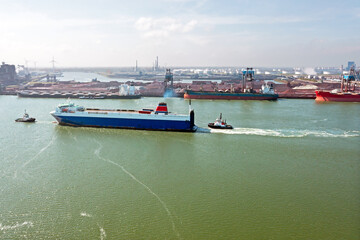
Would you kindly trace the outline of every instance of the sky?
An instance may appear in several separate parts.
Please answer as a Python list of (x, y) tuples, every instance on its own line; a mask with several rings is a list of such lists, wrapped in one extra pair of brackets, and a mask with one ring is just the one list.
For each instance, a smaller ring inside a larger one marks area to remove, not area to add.
[(223, 66), (276, 67), (338, 67), (354, 60), (360, 66), (360, 0), (311, 0), (220, 0), (125, 0), (11, 0), (0, 0), (0, 60), (14, 65), (27, 63), (29, 67), (51, 67), (53, 56), (58, 67), (121, 67), (134, 66), (137, 59), (139, 66), (152, 66), (157, 55), (159, 59), (159, 65), (164, 67), (197, 66), (219, 67)]

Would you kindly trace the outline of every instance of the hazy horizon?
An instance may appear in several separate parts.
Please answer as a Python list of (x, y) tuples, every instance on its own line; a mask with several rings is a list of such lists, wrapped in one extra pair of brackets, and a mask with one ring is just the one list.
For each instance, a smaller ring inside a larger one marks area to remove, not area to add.
[(345, 1), (259, 1), (235, 0), (222, 2), (210, 0), (195, 1), (191, 0), (123, 1), (108, 0), (102, 1), (91, 0), (87, 1), (27, 1), (23, 0), (7, 1), (0, 0), (0, 27), (2, 34), (0, 41), (0, 60), (10, 64), (23, 64), (28, 61), (28, 67), (52, 67), (51, 59), (55, 58), (57, 68), (76, 67), (133, 67), (137, 59), (139, 67), (151, 67), (156, 57), (159, 56), (159, 65), (163, 67), (185, 67), (189, 66), (206, 67), (245, 66), (280, 67), (334, 67), (342, 65), (346, 66), (348, 61), (360, 62), (360, 34), (357, 30), (360, 22), (360, 1)]
[[(285, 66), (281, 67), (277, 66), (270, 66), (266, 67), (260, 66), (163, 66), (159, 65), (159, 70), (164, 70), (168, 68), (173, 69), (202, 69), (239, 69), (250, 68), (262, 70), (281, 69), (281, 70), (298, 69), (337, 69), (341, 66), (329, 66), (321, 67), (317, 66), (315, 67), (293, 66)], [(77, 70), (88, 70), (105, 69), (103, 70), (110, 69), (127, 69), (132, 71), (135, 69), (135, 65), (133, 66), (55, 66), (55, 69), (66, 70), (64, 71)], [(39, 70), (53, 70), (52, 66), (37, 66), (36, 69)], [(138, 66), (138, 70), (144, 69), (149, 70), (153, 69), (153, 66)], [(29, 65), (28, 69), (34, 70), (36, 67)], [(348, 66), (344, 64), (344, 70)], [(4, 62), (7, 64), (11, 64), (12, 63)]]

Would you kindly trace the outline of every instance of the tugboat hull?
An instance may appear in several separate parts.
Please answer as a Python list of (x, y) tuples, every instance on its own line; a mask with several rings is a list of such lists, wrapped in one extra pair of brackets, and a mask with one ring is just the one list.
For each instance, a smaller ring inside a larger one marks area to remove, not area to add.
[(32, 123), (30, 122), (35, 122), (36, 119), (34, 118), (25, 119), (21, 118), (19, 118), (14, 121), (19, 122), (27, 122)]
[(218, 129), (232, 129), (234, 128), (230, 125), (220, 126), (214, 125), (214, 123), (209, 123), (208, 126), (209, 128)]

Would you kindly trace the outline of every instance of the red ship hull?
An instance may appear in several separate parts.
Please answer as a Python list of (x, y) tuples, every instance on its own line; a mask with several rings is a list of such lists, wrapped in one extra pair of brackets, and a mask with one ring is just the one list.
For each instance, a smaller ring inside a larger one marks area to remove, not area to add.
[(316, 101), (325, 101), (344, 102), (360, 102), (360, 93), (334, 93), (323, 91), (315, 91), (316, 95)]

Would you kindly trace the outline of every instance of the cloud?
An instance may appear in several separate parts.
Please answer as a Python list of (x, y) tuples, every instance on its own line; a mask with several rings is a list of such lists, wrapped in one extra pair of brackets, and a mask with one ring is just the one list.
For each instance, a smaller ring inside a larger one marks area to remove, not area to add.
[(241, 16), (224, 16), (220, 17), (204, 16), (199, 17), (199, 23), (201, 24), (216, 25), (231, 25), (264, 24), (287, 23), (294, 23), (307, 22), (316, 20), (317, 19), (308, 17), (284, 16), (265, 16), (247, 15), (243, 15)]
[(0, 14), (0, 28), (11, 29), (36, 28), (69, 28), (97, 26), (112, 25), (125, 25), (130, 23), (135, 20), (128, 17), (120, 17), (112, 19), (101, 18), (63, 18), (61, 19), (53, 18), (44, 13), (32, 12), (21, 12), (19, 13), (13, 13), (9, 14), (3, 13)]
[(177, 19), (171, 18), (150, 18), (140, 17), (135, 23), (135, 28), (142, 33), (143, 37), (166, 37), (172, 34), (181, 33), (186, 33), (190, 32), (195, 28), (197, 24), (197, 20), (182, 21)]
[(145, 38), (165, 38), (176, 35), (192, 32), (197, 26), (200, 30), (196, 32), (196, 35), (206, 32), (213, 32), (215, 27), (225, 25), (231, 26), (234, 25), (259, 25), (295, 23), (310, 21), (315, 19), (307, 17), (285, 16), (257, 16), (253, 15), (231, 16), (214, 16), (194, 14), (196, 15), (184, 16), (181, 18), (173, 18), (167, 17), (161, 18), (145, 17), (141, 17), (136, 20), (134, 24), (136, 30)]

